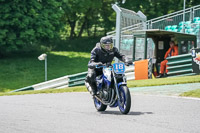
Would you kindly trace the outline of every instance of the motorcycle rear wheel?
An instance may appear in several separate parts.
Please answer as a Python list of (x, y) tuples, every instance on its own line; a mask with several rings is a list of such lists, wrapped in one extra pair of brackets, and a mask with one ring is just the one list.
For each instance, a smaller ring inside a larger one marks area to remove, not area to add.
[(129, 113), (131, 106), (131, 97), (130, 92), (127, 86), (120, 86), (119, 91), (119, 93), (120, 99), (118, 99), (118, 103), (119, 109), (122, 114), (126, 114)]
[(98, 100), (94, 97), (94, 103), (95, 107), (97, 110), (98, 111), (105, 111), (107, 107), (107, 105), (105, 105)]

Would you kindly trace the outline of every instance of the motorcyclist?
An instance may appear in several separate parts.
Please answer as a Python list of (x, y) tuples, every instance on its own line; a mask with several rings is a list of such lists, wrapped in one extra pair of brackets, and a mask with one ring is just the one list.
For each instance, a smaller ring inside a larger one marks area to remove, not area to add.
[(99, 44), (98, 42), (91, 52), (91, 58), (88, 64), (88, 73), (85, 80), (85, 84), (88, 90), (91, 94), (93, 97), (96, 93), (97, 89), (96, 80), (96, 76), (101, 75), (102, 73), (102, 69), (98, 69), (97, 70), (96, 65), (100, 66), (104, 64), (108, 64), (112, 62), (115, 56), (116, 57), (122, 61), (127, 63), (128, 61), (126, 62), (125, 55), (123, 55), (119, 52), (117, 48), (113, 46), (113, 41), (111, 37), (105, 36), (107, 37), (102, 37)]

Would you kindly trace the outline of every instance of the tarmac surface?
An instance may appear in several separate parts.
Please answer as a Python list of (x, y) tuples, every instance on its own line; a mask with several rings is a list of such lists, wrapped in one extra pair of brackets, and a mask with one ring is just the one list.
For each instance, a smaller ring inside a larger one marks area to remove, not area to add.
[(181, 94), (182, 93), (193, 90), (198, 89), (200, 89), (200, 83), (191, 83), (187, 84), (181, 84), (171, 85), (155, 86), (143, 87), (139, 87), (129, 88), (130, 90), (131, 91), (137, 94), (141, 94), (156, 95), (166, 95), (177, 96)]
[(88, 133), (122, 133), (126, 132), (139, 133), (199, 133), (200, 129), (199, 122), (200, 124), (200, 100), (196, 98), (186, 98), (174, 96), (160, 95), (161, 91), (159, 93), (148, 95), (142, 93), (140, 87), (140, 93), (135, 93), (138, 88), (131, 90), (131, 98), (132, 106), (129, 115), (122, 115), (118, 108), (110, 108), (109, 106), (105, 112), (97, 112), (94, 106), (92, 98), (88, 92), (82, 93), (77, 92), (75, 93), (46, 94), (25, 95), (13, 96), (0, 96), (0, 133), (81, 133), (79, 132)]

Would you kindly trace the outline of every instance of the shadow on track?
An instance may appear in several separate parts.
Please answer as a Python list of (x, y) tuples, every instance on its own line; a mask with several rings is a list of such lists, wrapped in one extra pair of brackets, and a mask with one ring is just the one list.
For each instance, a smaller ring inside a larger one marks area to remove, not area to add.
[[(100, 112), (98, 113), (105, 114), (118, 115), (124, 115), (119, 111), (103, 111), (105, 112)], [(149, 114), (153, 114), (153, 112), (130, 112), (126, 115), (142, 115)]]

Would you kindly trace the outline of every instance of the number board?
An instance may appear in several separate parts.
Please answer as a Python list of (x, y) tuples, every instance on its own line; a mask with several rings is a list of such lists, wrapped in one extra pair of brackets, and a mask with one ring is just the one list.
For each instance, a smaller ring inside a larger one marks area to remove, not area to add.
[(125, 67), (124, 63), (114, 63), (113, 66), (114, 72), (117, 74), (121, 74), (125, 73)]

